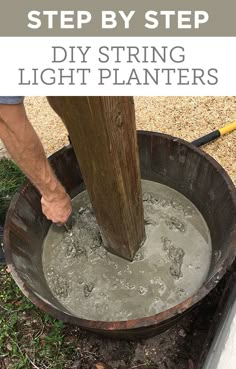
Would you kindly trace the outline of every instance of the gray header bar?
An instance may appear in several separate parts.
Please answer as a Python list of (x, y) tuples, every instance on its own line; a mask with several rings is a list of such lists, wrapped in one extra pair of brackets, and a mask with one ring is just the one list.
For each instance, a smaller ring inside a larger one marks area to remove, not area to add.
[(26, 36), (30, 37), (49, 36), (129, 36), (156, 36), (219, 36), (236, 36), (235, 16), (236, 12), (236, 0), (144, 0), (101, 0), (97, 1), (93, 0), (8, 0), (0, 3), (0, 37), (7, 36)]

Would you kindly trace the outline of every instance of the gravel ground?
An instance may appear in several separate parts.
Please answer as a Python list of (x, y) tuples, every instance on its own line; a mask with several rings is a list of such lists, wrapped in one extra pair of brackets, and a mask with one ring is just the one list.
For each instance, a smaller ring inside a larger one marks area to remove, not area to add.
[[(166, 133), (191, 141), (213, 130), (221, 127), (230, 122), (236, 120), (236, 97), (135, 97), (137, 129), (141, 129)], [(28, 97), (26, 100), (26, 108), (29, 116), (44, 145), (47, 155), (51, 154), (68, 142), (66, 130), (60, 120), (48, 105), (46, 99), (41, 97)], [(236, 184), (236, 131), (206, 146), (204, 149), (211, 155), (226, 169), (233, 180)]]
[[(135, 97), (137, 129), (141, 129), (166, 133), (191, 141), (215, 129), (219, 128), (232, 121), (236, 120), (236, 97)], [(44, 97), (27, 97), (25, 102), (28, 115), (35, 129), (38, 132), (48, 156), (63, 146), (68, 143), (67, 133), (60, 119), (52, 110)], [(236, 182), (236, 130), (234, 132), (208, 145), (203, 148), (218, 161), (228, 172), (235, 184)], [(7, 154), (0, 143), (0, 157)]]
[[(135, 98), (137, 108), (136, 111), (137, 129), (143, 129), (162, 132), (191, 141), (216, 129), (220, 128), (226, 124), (236, 120), (236, 97), (150, 97), (146, 98), (140, 97)], [(204, 150), (212, 156), (224, 167), (236, 184), (236, 130), (230, 134), (219, 139), (212, 143), (205, 146)]]

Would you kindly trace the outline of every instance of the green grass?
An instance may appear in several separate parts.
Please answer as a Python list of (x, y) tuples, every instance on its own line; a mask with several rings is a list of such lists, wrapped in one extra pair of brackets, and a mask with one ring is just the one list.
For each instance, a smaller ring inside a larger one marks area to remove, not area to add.
[(1, 284), (0, 298), (0, 368), (15, 369), (29, 369), (33, 368), (58, 369), (63, 369), (68, 368), (71, 363), (74, 356), (76, 345), (76, 338), (66, 334), (66, 328), (62, 322), (54, 319), (37, 308), (26, 298), (15, 284), (10, 275), (2, 267), (0, 270), (0, 286)]
[[(24, 296), (4, 267), (0, 267), (0, 369), (29, 369), (33, 368), (48, 369), (64, 369), (69, 368), (76, 351), (76, 337), (72, 338), (70, 334), (66, 334), (67, 329), (62, 322), (54, 319), (37, 308)], [(25, 180), (25, 176), (12, 161), (4, 158), (0, 160), (0, 223), (3, 224), (8, 206), (12, 197)]]
[(4, 158), (0, 159), (0, 224), (4, 224), (5, 215), (12, 197), (25, 180), (25, 176), (21, 171), (11, 160)]

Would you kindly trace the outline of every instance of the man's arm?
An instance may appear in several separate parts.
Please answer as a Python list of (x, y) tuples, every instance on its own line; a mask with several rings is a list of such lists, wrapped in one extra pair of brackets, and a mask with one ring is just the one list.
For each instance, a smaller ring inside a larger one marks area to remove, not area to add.
[(51, 168), (47, 159), (42, 145), (36, 133), (28, 119), (23, 104), (16, 105), (0, 105), (0, 137), (13, 159), (25, 174), (38, 189), (42, 196), (41, 202), (42, 206), (42, 210), (46, 217), (56, 223), (65, 223), (68, 219), (72, 210), (71, 201), (64, 188), (57, 179)]

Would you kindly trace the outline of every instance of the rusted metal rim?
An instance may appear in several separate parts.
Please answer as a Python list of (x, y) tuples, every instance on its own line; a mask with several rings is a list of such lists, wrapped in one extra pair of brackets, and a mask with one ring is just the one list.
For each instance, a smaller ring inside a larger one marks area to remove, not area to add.
[[(50, 314), (56, 318), (68, 323), (74, 324), (86, 329), (106, 334), (116, 331), (117, 335), (124, 333), (127, 335), (127, 331), (131, 333), (146, 327), (155, 328), (158, 324), (158, 330), (164, 330), (169, 324), (191, 308), (201, 300), (216, 286), (232, 263), (236, 254), (236, 223), (229, 237), (229, 247), (219, 269), (208, 278), (209, 280), (200, 288), (196, 294), (179, 304), (171, 308), (153, 316), (145, 317), (138, 319), (134, 319), (126, 321), (115, 321), (111, 322), (101, 321), (94, 321), (83, 319), (73, 316), (69, 313), (63, 312), (54, 306), (45, 301), (30, 289), (20, 276), (13, 261), (11, 241), (9, 236), (10, 232), (9, 223), (20, 195), (26, 191), (28, 184), (26, 183), (15, 196), (12, 201), (6, 219), (4, 234), (4, 242), (6, 258), (10, 271), (15, 281), (25, 295), (37, 306), (45, 312)], [(175, 141), (182, 145), (189, 147), (193, 151), (194, 151), (213, 166), (224, 178), (226, 184), (232, 201), (236, 210), (236, 190), (232, 181), (224, 169), (212, 157), (193, 145), (181, 139), (172, 137), (168, 135), (153, 132), (139, 131), (137, 135), (158, 136), (170, 141)], [(69, 149), (69, 147), (64, 147), (50, 157), (50, 161), (61, 155), (64, 151)]]

